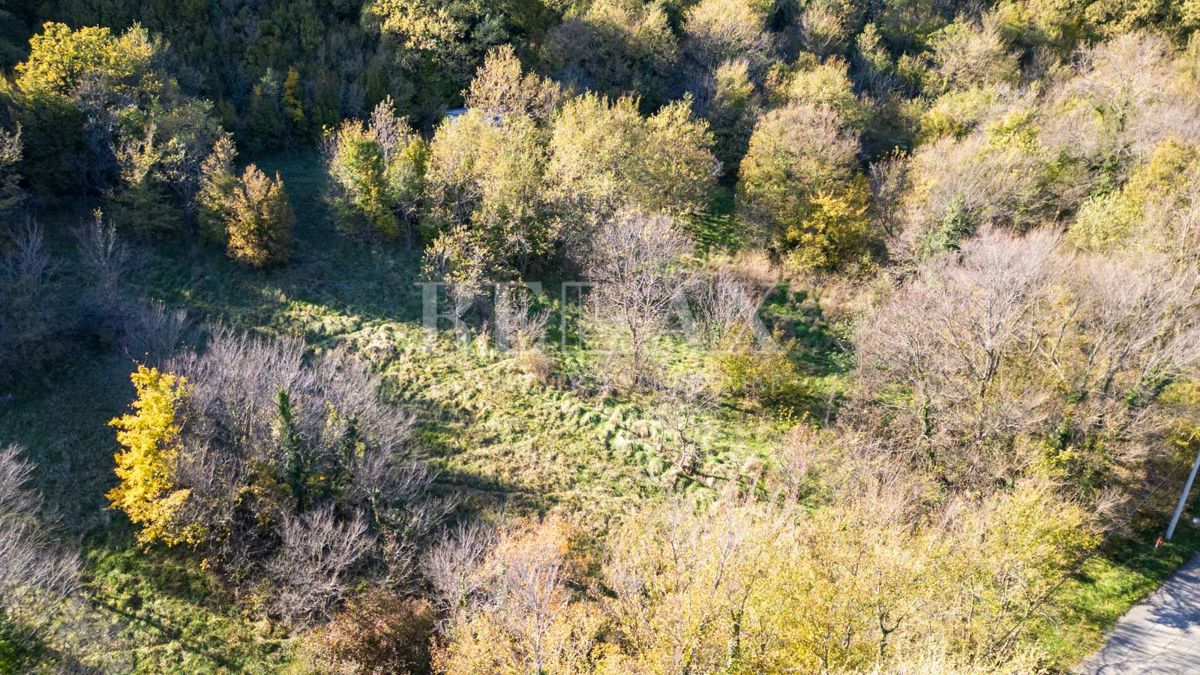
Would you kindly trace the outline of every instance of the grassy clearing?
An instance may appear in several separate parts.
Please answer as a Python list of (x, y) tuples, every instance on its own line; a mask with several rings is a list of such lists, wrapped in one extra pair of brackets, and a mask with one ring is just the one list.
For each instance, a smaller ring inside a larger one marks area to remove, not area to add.
[[(267, 171), (281, 171), (298, 211), (296, 258), (284, 268), (262, 271), (243, 269), (213, 250), (164, 241), (141, 249), (127, 281), (138, 293), (187, 309), (194, 321), (217, 320), (263, 334), (300, 336), (319, 349), (349, 345), (370, 357), (392, 385), (396, 400), (419, 411), (420, 437), (451, 483), (513, 494), (539, 508), (558, 503), (638, 499), (662, 492), (669, 459), (652, 409), (623, 401), (585, 400), (570, 390), (542, 383), (522, 373), (515, 359), (479, 343), (464, 345), (420, 328), (419, 252), (347, 241), (327, 224), (319, 198), (321, 170), (315, 154), (268, 158), (259, 163)], [(69, 391), (106, 391), (101, 408), (88, 415), (67, 405), (70, 429), (52, 428), (44, 434), (18, 438), (55, 472), (72, 459), (54, 447), (83, 443), (104, 448), (96, 454), (105, 473), (114, 448), (105, 421), (121, 411), (131, 395), (126, 379), (130, 364), (116, 357), (104, 357), (105, 368), (80, 374), (81, 381), (35, 395), (0, 427), (36, 425), (17, 418), (37, 414)], [(718, 462), (735, 465), (740, 443), (759, 445), (763, 438), (746, 433), (762, 431), (765, 416), (751, 424), (729, 410), (711, 418)], [(84, 396), (86, 406), (102, 402)], [(104, 502), (92, 499), (91, 511)], [(98, 368), (90, 359), (84, 368)]]
[[(582, 398), (571, 390), (540, 382), (522, 371), (517, 359), (480, 343), (465, 344), (421, 329), (420, 254), (400, 247), (372, 245), (346, 240), (329, 225), (319, 196), (324, 180), (318, 155), (273, 156), (258, 162), (263, 170), (281, 172), (298, 215), (295, 258), (285, 268), (261, 272), (240, 268), (210, 250), (155, 249), (137, 280), (144, 292), (209, 319), (220, 319), (259, 333), (299, 335), (322, 349), (346, 344), (371, 358), (390, 386), (395, 400), (418, 413), (418, 440), (442, 472), (441, 484), (477, 495), (490, 495), (497, 504), (540, 512), (560, 504), (592, 516), (619, 513), (644, 500), (664, 495), (680, 478), (670, 471), (672, 450), (653, 409), (633, 403)], [(727, 474), (729, 467), (738, 467), (778, 435), (767, 417), (726, 410), (706, 421), (714, 440), (710, 460)]]
[[(715, 494), (719, 479), (691, 481), (672, 470), (674, 444), (653, 401), (622, 401), (588, 395), (527, 375), (518, 358), (478, 342), (465, 344), (420, 328), (419, 252), (346, 240), (327, 223), (319, 196), (323, 179), (319, 156), (308, 154), (265, 158), (259, 167), (283, 175), (298, 216), (295, 258), (281, 269), (258, 271), (238, 267), (217, 251), (173, 240), (140, 244), (126, 279), (132, 292), (187, 310), (193, 322), (220, 321), (260, 334), (301, 336), (316, 348), (351, 347), (371, 359), (385, 379), (388, 396), (417, 414), (416, 441), (441, 473), (438, 488), (464, 497), (467, 508), (517, 515), (567, 508), (591, 527), (601, 528), (613, 517), (679, 489), (699, 500)], [(167, 552), (138, 552), (122, 515), (106, 509), (105, 492), (113, 486), (112, 458), (117, 446), (107, 421), (122, 412), (132, 398), (131, 361), (99, 345), (78, 345), (79, 351), (42, 379), (3, 393), (10, 397), (0, 408), (0, 443), (19, 442), (38, 465), (36, 479), (72, 537), (83, 541), (85, 592), (45, 647), (55, 652), (81, 630), (101, 634), (108, 650), (84, 655), (80, 665), (108, 672), (273, 672), (289, 659), (290, 645), (278, 628), (257, 616), (244, 615), (205, 578), (191, 573)], [(699, 422), (710, 451), (705, 473), (733, 480), (768, 456), (772, 444), (786, 428), (764, 413), (724, 407)], [(87, 214), (81, 210), (43, 219), (57, 253), (68, 261), (73, 247), (65, 232)], [(571, 368), (571, 355), (560, 355), (565, 367)]]

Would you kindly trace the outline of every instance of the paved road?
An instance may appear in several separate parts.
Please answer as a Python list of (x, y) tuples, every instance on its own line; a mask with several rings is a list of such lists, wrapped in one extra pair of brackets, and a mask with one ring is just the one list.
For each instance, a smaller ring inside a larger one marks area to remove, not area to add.
[(1148, 599), (1130, 610), (1111, 631), (1104, 646), (1081, 666), (1079, 672), (1086, 675), (1107, 675), (1135, 673), (1200, 673), (1200, 555), (1174, 574)]

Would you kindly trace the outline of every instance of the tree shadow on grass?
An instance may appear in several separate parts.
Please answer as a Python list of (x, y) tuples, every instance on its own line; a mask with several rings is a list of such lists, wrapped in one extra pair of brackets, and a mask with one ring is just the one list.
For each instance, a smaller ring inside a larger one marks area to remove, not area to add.
[(145, 264), (138, 269), (134, 281), (148, 295), (165, 300), (169, 305), (188, 309), (193, 318), (224, 321), (248, 327), (288, 326), (287, 314), (305, 306), (324, 309), (358, 321), (389, 320), (414, 324), (421, 319), (420, 290), (415, 284), (420, 270), (420, 254), (350, 241), (331, 231), (328, 241), (316, 242), (284, 266), (265, 270), (249, 269), (225, 258), (220, 252), (204, 246), (164, 244), (146, 250)]
[(244, 660), (255, 657), (245, 649), (256, 642), (230, 641), (229, 630), (248, 636), (251, 630), (243, 618), (225, 612), (232, 604), (212, 586), (211, 582), (189, 567), (189, 562), (162, 551), (140, 551), (135, 549), (129, 536), (116, 533), (91, 540), (86, 571), (89, 604), (97, 611), (117, 618), (127, 630), (145, 629), (161, 638), (159, 645), (176, 644), (185, 652), (204, 659), (226, 672), (242, 670)]
[(108, 505), (104, 495), (116, 482), (113, 466), (113, 455), (117, 448), (113, 430), (106, 425), (109, 420), (127, 410), (134, 393), (128, 376), (134, 367), (132, 361), (107, 350), (84, 349), (50, 370), (42, 378), (26, 380), (8, 392), (9, 401), (0, 407), (0, 446), (15, 443), (23, 447), (26, 458), (36, 464), (34, 475), (35, 486), (42, 492), (50, 510), (67, 530), (78, 535), (108, 527), (110, 519), (103, 509)]

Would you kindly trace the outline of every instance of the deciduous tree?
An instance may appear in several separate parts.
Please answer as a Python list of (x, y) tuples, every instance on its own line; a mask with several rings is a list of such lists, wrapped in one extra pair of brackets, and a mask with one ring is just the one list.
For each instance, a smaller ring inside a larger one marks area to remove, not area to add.
[(421, 206), (428, 155), (427, 145), (405, 120), (396, 117), (392, 100), (386, 99), (377, 106), (368, 122), (347, 121), (326, 139), (326, 159), (330, 180), (328, 199), (340, 227), (351, 233), (367, 234), (393, 239), (405, 234), (411, 238)]
[[(651, 381), (648, 347), (670, 320), (674, 304), (682, 299), (690, 280), (682, 261), (692, 250), (691, 243), (670, 218), (625, 211), (603, 224), (594, 236), (584, 264), (586, 278), (595, 284), (589, 300), (592, 311), (604, 322), (618, 327), (623, 340), (628, 340), (628, 362), (623, 373), (612, 373), (627, 385), (639, 386)], [(624, 344), (616, 348), (624, 351)]]
[(239, 184), (233, 192), (226, 223), (227, 233), (227, 252), (231, 258), (255, 267), (262, 267), (279, 264), (287, 261), (291, 254), (291, 230), (296, 220), (281, 179), (277, 173), (273, 180), (251, 163), (245, 170)]
[(142, 544), (163, 543), (170, 545), (198, 543), (205, 531), (202, 525), (179, 521), (179, 513), (190, 492), (178, 486), (175, 472), (179, 449), (180, 418), (178, 412), (188, 392), (186, 379), (141, 365), (131, 378), (138, 394), (132, 405), (134, 412), (113, 419), (109, 424), (117, 429), (117, 440), (123, 449), (116, 456), (116, 473), (121, 483), (107, 494), (112, 506), (123, 511), (138, 528), (138, 539)]
[(836, 267), (850, 260), (865, 241), (867, 192), (865, 180), (854, 173), (858, 143), (843, 127), (839, 116), (830, 108), (807, 105), (793, 105), (766, 114), (756, 126), (739, 172), (738, 205), (743, 218), (758, 229), (764, 242), (780, 257), (788, 257), (801, 267)]

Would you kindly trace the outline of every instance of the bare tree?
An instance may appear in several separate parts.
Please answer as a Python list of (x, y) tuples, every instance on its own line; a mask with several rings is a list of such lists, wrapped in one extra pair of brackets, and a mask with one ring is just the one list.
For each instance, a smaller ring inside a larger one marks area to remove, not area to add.
[(907, 165), (907, 158), (897, 155), (892, 155), (871, 164), (868, 169), (868, 176), (871, 193), (871, 203), (872, 217), (875, 227), (889, 239), (897, 234), (901, 225), (900, 205), (904, 193), (908, 186)]
[(575, 571), (566, 552), (570, 544), (570, 527), (561, 520), (553, 517), (537, 523), (526, 523), (512, 527), (497, 535), (470, 525), (449, 536), (430, 558), (429, 568), (443, 601), (452, 611), (444, 630), (451, 642), (439, 660), (445, 670), (456, 672), (464, 669), (461, 657), (480, 663), (469, 648), (465, 652), (452, 642), (459, 636), (469, 636), (484, 625), (482, 648), (496, 652), (482, 656), (485, 663), (497, 664), (485, 670), (510, 669), (525, 672), (578, 672), (586, 662), (594, 641), (594, 630), (570, 625), (568, 613), (573, 591), (567, 583)]
[(93, 285), (92, 293), (92, 302), (98, 310), (112, 313), (119, 304), (120, 286), (130, 256), (128, 250), (119, 240), (114, 223), (105, 219), (101, 211), (97, 209), (90, 220), (85, 221), (74, 231), (82, 264), (89, 274)]
[(1080, 58), (1076, 76), (1067, 80), (1051, 94), (1051, 104), (1057, 112), (1048, 118), (1042, 135), (1044, 142), (1062, 148), (1071, 155), (1093, 161), (1115, 158), (1124, 162), (1147, 153), (1155, 144), (1168, 139), (1190, 142), (1200, 140), (1199, 104), (1187, 89), (1175, 85), (1169, 45), (1165, 38), (1153, 34), (1133, 32), (1123, 34), (1085, 50)]
[(45, 248), (41, 228), (30, 222), (18, 230), (12, 246), (7, 254), (0, 254), (0, 381), (27, 368), (35, 367), (53, 355), (55, 343), (52, 337), (65, 328), (64, 323), (66, 316), (58, 296), (58, 270)]
[[(1044, 181), (1039, 177), (1052, 158), (1047, 152), (1011, 144), (998, 149), (984, 132), (976, 132), (963, 139), (942, 138), (922, 146), (909, 163), (908, 176), (912, 186), (903, 202), (901, 214), (904, 225), (889, 246), (893, 256), (902, 260), (918, 260), (932, 252), (956, 246), (958, 240), (995, 226), (1019, 232), (1027, 231), (1049, 217), (1053, 217), (1062, 205), (1075, 205), (1086, 193), (1088, 185), (1068, 186)], [(1073, 194), (1060, 193), (1059, 189), (1074, 190)]]
[(329, 507), (305, 514), (289, 516), (280, 529), (281, 543), (279, 551), (267, 566), (271, 576), (280, 582), (273, 595), (271, 603), (277, 612), (294, 623), (304, 624), (317, 619), (327, 619), (329, 609), (344, 597), (349, 587), (349, 573), (364, 557), (375, 543), (360, 513), (347, 520), (336, 518)]
[(90, 278), (91, 286), (85, 301), (85, 309), (95, 329), (106, 339), (117, 343), (127, 356), (140, 362), (157, 364), (171, 355), (180, 342), (187, 327), (187, 312), (182, 309), (169, 310), (161, 300), (146, 301), (127, 297), (121, 283), (131, 258), (128, 248), (119, 240), (115, 225), (97, 209), (91, 219), (82, 223), (74, 232), (82, 265)]
[(1200, 260), (1200, 167), (1191, 167), (1177, 180), (1178, 192), (1169, 190), (1164, 194), (1151, 197), (1145, 206), (1137, 234), (1137, 242), (1143, 247), (1158, 251), (1172, 258), (1177, 264), (1196, 265)]
[(846, 43), (853, 33), (853, 25), (856, 21), (851, 4), (822, 0), (807, 4), (797, 17), (796, 24), (803, 47), (823, 58), (846, 49)]
[(489, 525), (479, 522), (474, 522), (467, 524), (460, 524), (442, 534), (441, 540), (426, 553), (423, 559), (423, 569), (426, 577), (433, 587), (438, 601), (445, 610), (452, 612), (465, 607), (468, 603), (478, 600), (478, 594), (484, 589), (487, 579), (482, 567), (485, 558), (498, 541), (497, 531)]
[(758, 311), (772, 288), (745, 280), (731, 270), (720, 269), (695, 285), (692, 302), (698, 335), (704, 343), (711, 346), (718, 343), (732, 331), (746, 329), (754, 330), (759, 324)]
[(1112, 487), (1144, 480), (1171, 458), (1167, 434), (1176, 424), (1171, 415), (1190, 415), (1186, 408), (1172, 413), (1158, 401), (1165, 382), (1195, 377), (1200, 359), (1200, 275), (1193, 265), (1172, 265), (1168, 257), (1127, 255), (1117, 258), (1079, 257), (1068, 282), (1073, 296), (1071, 325), (1040, 347), (1039, 354), (1059, 382), (1077, 401), (1068, 411), (1078, 434), (1107, 439), (1106, 461), (1117, 479)]
[(533, 349), (542, 344), (551, 313), (547, 310), (537, 311), (533, 309), (532, 293), (525, 287), (502, 285), (498, 288), (494, 309), (494, 318), (496, 334), (499, 345), (502, 349), (511, 349), (521, 352)]
[(552, 538), (546, 537), (506, 551), (493, 592), (492, 601), (509, 624), (512, 631), (522, 637), (528, 653), (527, 664), (530, 672), (543, 672), (549, 656), (546, 644), (549, 640), (548, 632), (565, 602), (569, 591), (565, 587), (565, 562), (563, 552)]
[(999, 22), (991, 15), (985, 15), (982, 21), (976, 22), (961, 16), (958, 20), (938, 33), (933, 39), (932, 64), (944, 87), (961, 89), (1009, 84), (1015, 84), (1020, 74), (1016, 55), (1009, 52), (999, 29)]
[(48, 609), (72, 591), (78, 582), (78, 559), (75, 554), (64, 549), (54, 535), (52, 526), (45, 521), (41, 495), (29, 486), (34, 466), (23, 459), (21, 449), (14, 444), (0, 450), (0, 613), (20, 623), (38, 623), (45, 620)]
[[(1035, 314), (1058, 270), (1054, 256), (1058, 240), (1053, 235), (1036, 233), (1022, 240), (994, 233), (966, 243), (961, 256), (947, 254), (931, 262), (880, 311), (865, 320), (855, 339), (860, 379), (879, 402), (888, 400), (883, 391), (904, 392), (905, 396), (894, 399), (898, 423), (889, 427), (889, 434), (913, 452), (927, 451), (931, 460), (959, 478), (988, 476), (1007, 470), (1004, 449), (993, 447), (990, 455), (980, 443), (998, 433), (1037, 423), (1036, 414), (1044, 389), (1002, 367), (1024, 355), (1037, 341), (1036, 331), (1044, 330)], [(943, 453), (953, 454), (953, 463)]]
[(167, 309), (165, 304), (160, 300), (144, 301), (132, 300), (125, 302), (124, 321), (120, 331), (119, 342), (126, 355), (140, 362), (147, 363), (159, 363), (169, 357), (181, 343), (188, 326), (187, 310), (181, 309)]
[(1200, 354), (1200, 278), (1193, 266), (1173, 264), (1170, 258), (1124, 254), (1117, 259), (1073, 254), (1059, 247), (1055, 236), (1039, 232), (1020, 239), (992, 232), (967, 243), (959, 254), (946, 254), (930, 262), (859, 328), (855, 340), (861, 391), (848, 416), (859, 430), (886, 429), (886, 445), (932, 469), (951, 485), (976, 484), (981, 480), (1011, 479), (1036, 457), (1027, 452), (1031, 438), (1047, 444), (1068, 443), (1074, 462), (1113, 485), (1136, 485), (1166, 454), (1162, 431), (1171, 427), (1158, 400), (1164, 383), (1195, 372)]
[(670, 218), (662, 215), (650, 216), (635, 211), (623, 211), (601, 226), (594, 237), (584, 265), (586, 277), (595, 284), (589, 301), (592, 313), (603, 322), (616, 327), (628, 341), (629, 379), (636, 386), (646, 382), (648, 364), (647, 346), (669, 322), (673, 305), (692, 281), (692, 275), (681, 263), (690, 250), (690, 242)]
[(705, 457), (699, 434), (699, 430), (704, 416), (711, 412), (717, 405), (717, 389), (704, 375), (692, 374), (679, 377), (661, 387), (659, 394), (663, 409), (660, 419), (670, 432), (678, 445), (674, 465), (682, 474), (695, 475), (702, 468)]

